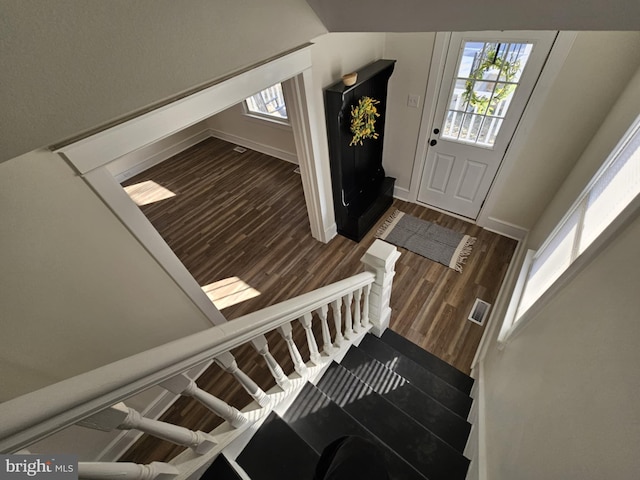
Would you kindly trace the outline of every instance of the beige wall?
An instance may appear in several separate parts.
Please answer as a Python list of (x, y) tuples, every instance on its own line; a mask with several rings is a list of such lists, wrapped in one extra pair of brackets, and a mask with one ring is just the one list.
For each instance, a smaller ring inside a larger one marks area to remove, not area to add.
[(640, 410), (638, 404), (640, 385), (638, 378), (640, 326), (638, 315), (640, 308), (640, 257), (637, 253), (640, 219), (636, 219), (614, 242), (533, 319), (500, 353), (493, 345), (485, 362), (486, 439), (488, 458), (488, 477), (495, 480), (584, 479), (636, 479), (640, 466), (637, 448), (640, 443)]
[(592, 138), (575, 167), (567, 177), (553, 199), (546, 208), (530, 235), (529, 242), (530, 248), (537, 248), (544, 240), (574, 202), (606, 158), (615, 147), (625, 132), (640, 113), (640, 64), (637, 64), (637, 71), (609, 113), (602, 126)]
[(211, 323), (91, 190), (58, 155), (45, 151), (35, 151), (0, 164), (0, 218), (3, 233), (0, 239), (0, 300), (3, 332), (0, 336), (0, 401), (4, 400), (209, 327)]
[[(384, 160), (383, 165), (388, 176), (396, 177), (396, 188), (403, 194), (408, 194), (413, 174), (419, 174), (419, 172), (413, 172), (413, 168), (424, 101), (435, 37), (435, 33), (388, 33), (386, 36), (384, 58), (397, 60), (394, 71), (389, 83), (387, 115), (390, 120), (386, 123)], [(418, 108), (407, 107), (408, 94), (416, 94), (420, 96)]]
[(528, 229), (532, 228), (571, 170), (625, 86), (640, 64), (640, 32), (580, 32), (532, 127), (526, 134), (526, 141), (520, 153), (509, 169), (509, 173), (498, 177), (499, 184), (495, 193), (495, 206), (488, 216)]
[[(635, 218), (605, 249), (572, 280), (500, 351), (493, 338), (483, 364), (485, 393), (486, 434), (488, 478), (499, 480), (557, 478), (568, 479), (599, 478), (636, 479), (640, 464), (636, 451), (640, 441), (640, 411), (637, 406), (640, 390), (638, 378), (640, 326), (637, 315), (640, 310), (640, 255), (636, 252), (640, 233), (640, 216)], [(532, 232), (534, 238), (546, 236), (572, 203), (640, 112), (640, 70), (627, 86)]]
[(254, 149), (259, 149), (279, 158), (297, 163), (296, 150), (292, 129), (290, 125), (275, 124), (266, 120), (257, 119), (246, 115), (242, 104), (237, 104), (222, 112), (211, 117), (207, 121), (207, 126), (211, 129), (213, 134), (232, 142)]
[(0, 92), (0, 128), (3, 140), (0, 146), (0, 161), (72, 136), (279, 53), (302, 44), (327, 31), (304, 0), (271, 0), (265, 3), (246, 0), (191, 0), (184, 2), (169, 0), (114, 0), (106, 2), (102, 0), (1, 0), (0, 30), (2, 85)]

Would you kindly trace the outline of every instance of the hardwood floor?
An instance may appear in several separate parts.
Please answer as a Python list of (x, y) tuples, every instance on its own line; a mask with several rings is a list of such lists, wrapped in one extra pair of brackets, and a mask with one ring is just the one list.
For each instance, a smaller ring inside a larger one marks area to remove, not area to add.
[[(222, 313), (230, 320), (363, 271), (359, 260), (374, 240), (375, 226), (359, 244), (339, 235), (326, 245), (311, 238), (300, 177), (294, 171), (295, 165), (249, 150), (243, 154), (233, 152), (233, 145), (218, 139), (209, 139), (127, 181), (125, 187), (152, 181), (168, 198), (140, 207), (201, 286), (214, 290), (218, 296), (226, 290), (218, 282), (233, 282), (225, 302), (257, 295), (223, 309)], [(485, 327), (468, 321), (467, 317), (476, 297), (493, 304), (517, 242), (466, 222), (426, 208), (395, 199), (389, 213), (395, 209), (478, 238), (462, 274), (403, 249), (397, 265), (391, 301), (392, 314), (391, 328), (467, 374)], [(212, 429), (220, 422), (194, 402), (181, 398), (161, 419), (206, 432)], [(241, 409), (251, 400), (235, 383), (231, 377), (213, 366), (198, 380), (200, 386)], [(170, 459), (183, 449), (145, 436), (121, 460), (145, 463)], [(267, 369), (248, 346), (235, 351), (239, 366), (265, 389), (275, 385)], [(294, 371), (284, 343), (274, 335), (268, 335), (270, 349), (287, 373)], [(309, 358), (302, 329), (294, 324), (294, 333), (305, 360)], [(149, 200), (149, 190), (142, 193)]]

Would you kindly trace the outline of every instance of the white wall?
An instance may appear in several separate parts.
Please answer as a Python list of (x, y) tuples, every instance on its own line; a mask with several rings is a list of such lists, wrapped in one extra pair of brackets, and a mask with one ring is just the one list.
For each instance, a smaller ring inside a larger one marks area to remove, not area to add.
[(46, 146), (136, 111), (305, 43), (327, 30), (304, 0), (273, 0), (257, 3), (250, 0), (193, 0), (178, 2), (171, 0), (105, 1), (99, 0), (1, 0), (0, 42), (3, 46), (0, 67), (3, 74), (3, 87), (0, 91), (0, 128), (3, 140), (0, 146), (0, 162), (39, 147)]
[[(483, 363), (487, 460), (487, 478), (498, 480), (556, 478), (570, 479), (599, 478), (636, 479), (640, 464), (636, 449), (640, 442), (640, 411), (637, 407), (640, 385), (637, 369), (640, 362), (638, 313), (640, 309), (640, 255), (636, 252), (640, 233), (640, 217), (636, 216), (622, 233), (596, 258), (572, 280), (500, 351), (493, 337)], [(532, 232), (534, 236), (546, 235), (571, 204), (640, 112), (640, 71), (637, 72), (620, 96), (602, 125)]]
[(210, 327), (210, 322), (84, 182), (59, 156), (47, 151), (35, 151), (0, 164), (0, 221), (3, 231), (0, 250), (0, 299), (3, 333), (0, 337), (0, 401), (2, 401), (164, 343)]

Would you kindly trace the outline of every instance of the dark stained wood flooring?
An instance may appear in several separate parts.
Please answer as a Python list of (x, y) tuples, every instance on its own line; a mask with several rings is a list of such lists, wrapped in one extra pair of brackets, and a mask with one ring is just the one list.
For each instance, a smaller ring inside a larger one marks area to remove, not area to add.
[[(261, 294), (221, 310), (230, 320), (363, 271), (359, 260), (374, 240), (375, 226), (359, 244), (338, 235), (326, 245), (311, 238), (300, 176), (294, 172), (295, 165), (249, 150), (242, 155), (233, 151), (234, 145), (218, 139), (209, 139), (127, 181), (125, 187), (151, 181), (176, 195), (142, 206), (142, 210), (202, 287), (236, 277)], [(476, 296), (493, 305), (517, 242), (469, 223), (415, 204), (395, 200), (388, 214), (395, 209), (478, 238), (462, 274), (403, 249), (397, 264), (391, 301), (392, 314), (391, 328), (464, 372), (468, 372), (485, 327), (466, 320)], [(194, 402), (182, 397), (161, 419), (206, 432), (213, 429), (220, 421)], [(198, 380), (200, 386), (240, 409), (251, 400), (235, 383), (231, 377), (213, 366)], [(145, 436), (121, 460), (144, 463), (167, 460), (183, 449)], [(275, 385), (266, 368), (249, 346), (234, 351), (241, 368), (265, 389)], [(284, 343), (274, 335), (269, 335), (270, 349), (287, 372), (293, 371)], [(309, 358), (302, 329), (294, 324), (295, 337), (305, 360)]]

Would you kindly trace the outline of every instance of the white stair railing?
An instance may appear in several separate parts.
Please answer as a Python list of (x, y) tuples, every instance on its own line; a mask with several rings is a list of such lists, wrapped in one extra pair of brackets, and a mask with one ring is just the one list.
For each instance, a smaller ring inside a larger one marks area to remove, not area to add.
[[(395, 264), (399, 254), (396, 248), (377, 239), (361, 259), (367, 271), (309, 293), (99, 368), (0, 404), (0, 453), (16, 452), (47, 436), (74, 424), (105, 431), (134, 429), (189, 448), (168, 463), (154, 462), (148, 465), (119, 462), (79, 462), (79, 478), (118, 478), (127, 480), (184, 479), (205, 465), (250, 425), (266, 415), (275, 405), (297, 394), (306, 381), (320, 375), (324, 367), (339, 353), (344, 352), (369, 329), (380, 336), (388, 325), (390, 315), (389, 300)], [(192, 397), (226, 422), (209, 434), (145, 417), (122, 402), (156, 384), (174, 394)], [(212, 360), (232, 376), (258, 404), (258, 408), (249, 408), (242, 412), (199, 387), (184, 372)], [(240, 368), (230, 351), (247, 343), (251, 344), (264, 361), (279, 387), (277, 391), (265, 392)], [(287, 376), (270, 352), (265, 334), (276, 330), (285, 341), (295, 369), (293, 376)], [(303, 327), (310, 354), (310, 363), (305, 363), (294, 340), (291, 323), (297, 319)], [(323, 355), (319, 351), (313, 329), (314, 315), (319, 320), (323, 343)], [(332, 342), (328, 316), (330, 306), (335, 332)]]

